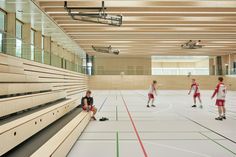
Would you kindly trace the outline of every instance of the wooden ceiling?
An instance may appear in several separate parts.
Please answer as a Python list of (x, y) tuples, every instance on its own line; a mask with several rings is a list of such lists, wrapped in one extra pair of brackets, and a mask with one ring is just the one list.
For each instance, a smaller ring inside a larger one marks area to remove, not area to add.
[[(109, 45), (120, 50), (120, 56), (141, 56), (164, 55), (207, 55), (211, 56), (218, 55), (222, 55), (236, 52), (236, 0), (150, 0), (105, 0), (105, 5), (109, 14), (123, 14), (123, 25), (119, 27), (110, 26), (106, 25), (73, 20), (63, 8), (64, 4), (64, 0), (37, 0), (40, 7), (55, 20), (58, 25), (69, 35), (88, 53), (92, 55), (98, 54), (92, 50), (91, 45), (107, 46)], [(92, 7), (101, 6), (101, 0), (68, 0), (68, 6), (79, 7)], [(202, 40), (202, 44), (205, 45), (202, 49), (196, 49), (192, 50), (188, 49), (183, 49), (179, 46), (189, 40)]]

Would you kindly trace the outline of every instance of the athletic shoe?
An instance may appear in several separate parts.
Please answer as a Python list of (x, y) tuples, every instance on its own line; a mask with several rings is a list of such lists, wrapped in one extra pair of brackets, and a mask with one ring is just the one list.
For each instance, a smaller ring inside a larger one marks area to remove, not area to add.
[(95, 122), (96, 120), (96, 119), (93, 115), (93, 117), (91, 117)]
[(110, 120), (108, 118), (104, 117), (103, 117), (98, 120), (100, 121), (105, 121)]
[(157, 107), (156, 106), (152, 104), (151, 106), (153, 107)]
[(191, 106), (194, 107), (198, 107), (195, 105)]
[(226, 116), (222, 116), (223, 119), (226, 119)]
[(148, 108), (151, 106), (147, 105)]
[(219, 120), (222, 121), (224, 119), (222, 117), (218, 117), (216, 118), (215, 119), (215, 120)]
[(198, 107), (202, 109), (204, 107), (201, 105)]

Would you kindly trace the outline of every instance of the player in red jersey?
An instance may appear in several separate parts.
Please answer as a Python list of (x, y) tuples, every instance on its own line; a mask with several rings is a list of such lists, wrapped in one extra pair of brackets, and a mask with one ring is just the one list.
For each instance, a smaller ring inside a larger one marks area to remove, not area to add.
[(196, 79), (192, 79), (192, 82), (191, 87), (188, 94), (189, 96), (192, 90), (194, 92), (193, 95), (194, 105), (191, 107), (197, 107), (196, 104), (196, 99), (197, 97), (200, 103), (200, 106), (198, 107), (203, 108), (200, 94), (200, 90), (199, 85), (196, 81)]
[(216, 97), (216, 102), (215, 104), (218, 108), (219, 117), (215, 118), (217, 120), (221, 120), (226, 119), (225, 111), (226, 113), (225, 105), (226, 89), (226, 88), (223, 82), (223, 77), (219, 77), (218, 79), (219, 81), (211, 98), (213, 99), (216, 95), (217, 99)]
[(156, 107), (154, 104), (155, 97), (154, 96), (154, 95), (157, 96), (157, 82), (155, 79), (152, 84), (150, 86), (148, 94), (148, 98), (147, 107), (150, 107), (149, 104), (152, 99), (152, 105), (150, 106), (155, 107)]

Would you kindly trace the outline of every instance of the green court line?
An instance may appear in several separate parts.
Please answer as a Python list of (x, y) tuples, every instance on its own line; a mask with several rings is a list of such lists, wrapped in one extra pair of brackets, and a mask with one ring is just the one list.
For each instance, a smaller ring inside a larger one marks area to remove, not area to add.
[(118, 121), (118, 110), (116, 105), (116, 121)]
[(119, 157), (119, 135), (117, 130), (116, 135), (116, 157)]
[(223, 145), (212, 139), (206, 135), (200, 132), (199, 133), (208, 139), (220, 146), (233, 154), (236, 155), (236, 153), (229, 149)]

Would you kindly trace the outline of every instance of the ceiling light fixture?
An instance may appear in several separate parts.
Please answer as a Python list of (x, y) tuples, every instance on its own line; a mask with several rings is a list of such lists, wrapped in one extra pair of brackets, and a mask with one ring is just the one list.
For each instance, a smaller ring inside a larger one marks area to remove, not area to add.
[(111, 45), (107, 47), (98, 46), (94, 46), (92, 45), (93, 50), (97, 52), (106, 53), (118, 55), (119, 54), (119, 50), (117, 49), (113, 50), (111, 46)]
[(201, 45), (201, 40), (196, 41), (190, 40), (189, 41), (181, 45), (182, 48), (185, 49), (199, 49), (203, 47), (203, 45)]
[(102, 6), (100, 7), (68, 7), (67, 1), (64, 1), (64, 8), (67, 12), (69, 16), (71, 16), (72, 19), (77, 20), (90, 22), (106, 24), (114, 26), (121, 26), (122, 24), (122, 15), (110, 15), (105, 12), (106, 8), (107, 9), (104, 5), (104, 1), (102, 1)]

